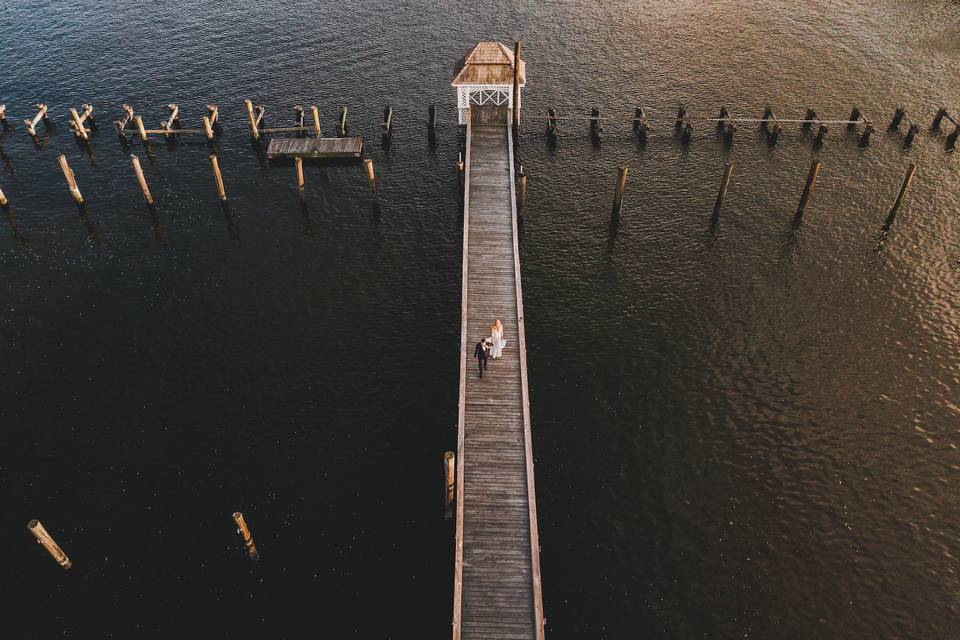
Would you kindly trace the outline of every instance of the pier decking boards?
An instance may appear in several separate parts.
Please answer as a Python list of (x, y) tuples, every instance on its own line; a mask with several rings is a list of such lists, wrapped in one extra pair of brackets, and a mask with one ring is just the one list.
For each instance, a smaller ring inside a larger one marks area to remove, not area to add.
[(360, 158), (362, 151), (362, 138), (352, 137), (348, 138), (270, 138), (267, 153), (267, 158), (291, 157), (314, 158)]
[[(508, 125), (468, 125), (465, 184), (461, 359), (459, 415), (456, 558), (453, 627), (453, 639), (543, 639), (543, 619), (522, 302), (515, 210), (512, 141)], [(476, 361), (472, 356), (477, 341), (490, 334), (490, 324), (497, 318), (502, 321), (506, 346), (500, 359), (489, 359), (489, 368), (480, 380)]]

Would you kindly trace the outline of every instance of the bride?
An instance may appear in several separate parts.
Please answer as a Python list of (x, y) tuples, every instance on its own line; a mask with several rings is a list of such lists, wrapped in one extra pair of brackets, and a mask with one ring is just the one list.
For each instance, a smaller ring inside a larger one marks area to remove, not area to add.
[(505, 342), (503, 338), (503, 326), (500, 320), (498, 318), (491, 326), (491, 340), (492, 344), (491, 351), (491, 357), (496, 358), (501, 357)]

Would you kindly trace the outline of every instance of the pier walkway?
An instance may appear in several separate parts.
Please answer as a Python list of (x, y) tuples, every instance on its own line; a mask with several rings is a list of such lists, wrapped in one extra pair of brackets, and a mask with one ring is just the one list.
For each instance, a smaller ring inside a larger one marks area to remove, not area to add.
[[(453, 640), (542, 639), (544, 634), (535, 495), (514, 183), (511, 127), (503, 125), (468, 125), (464, 191), (462, 321), (457, 472), (456, 552), (453, 624)], [(476, 360), (472, 357), (477, 341), (490, 334), (490, 325), (496, 318), (502, 321), (506, 343), (502, 358), (489, 360), (489, 368), (480, 380)]]

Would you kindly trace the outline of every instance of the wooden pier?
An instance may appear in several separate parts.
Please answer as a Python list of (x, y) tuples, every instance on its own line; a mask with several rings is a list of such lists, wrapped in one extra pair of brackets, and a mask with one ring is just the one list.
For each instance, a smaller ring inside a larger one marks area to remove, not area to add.
[(267, 156), (269, 159), (283, 157), (320, 158), (361, 158), (363, 144), (361, 138), (351, 137), (347, 138), (271, 138), (267, 150)]
[[(544, 633), (537, 524), (515, 195), (511, 128), (505, 122), (499, 125), (467, 125), (464, 209), (461, 362), (459, 408), (456, 552), (453, 625), (453, 639), (543, 639)], [(481, 380), (473, 354), (476, 343), (490, 334), (490, 325), (496, 318), (502, 321), (506, 346), (500, 359), (489, 359), (489, 366)]]

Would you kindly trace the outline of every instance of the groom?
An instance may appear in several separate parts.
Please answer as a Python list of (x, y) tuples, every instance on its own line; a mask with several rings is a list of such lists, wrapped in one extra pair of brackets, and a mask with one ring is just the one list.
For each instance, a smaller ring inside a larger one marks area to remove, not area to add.
[(487, 366), (487, 359), (489, 355), (490, 345), (486, 338), (484, 338), (476, 344), (474, 356), (478, 361), (479, 372), (479, 376), (482, 380), (484, 370)]

